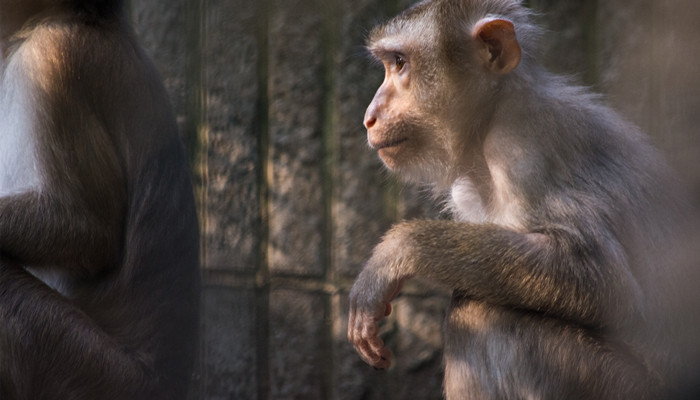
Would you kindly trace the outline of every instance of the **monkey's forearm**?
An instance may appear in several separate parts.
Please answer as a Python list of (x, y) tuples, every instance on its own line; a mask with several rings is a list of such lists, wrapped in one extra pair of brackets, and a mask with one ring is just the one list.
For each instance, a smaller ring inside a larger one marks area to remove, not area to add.
[[(74, 266), (86, 266), (90, 268), (104, 267), (106, 260), (114, 260), (119, 248), (119, 241), (114, 242), (113, 237), (121, 227), (112, 226), (106, 221), (99, 221), (85, 209), (78, 209), (74, 203), (35, 192), (27, 193), (0, 198), (0, 256), (8, 257), (22, 264), (38, 266), (46, 264), (57, 266), (68, 262)], [(100, 229), (90, 229), (98, 226)]]
[(639, 311), (637, 285), (629, 276), (621, 276), (620, 271), (627, 271), (626, 265), (613, 265), (624, 263), (600, 248), (585, 248), (563, 232), (550, 232), (546, 234), (520, 234), (495, 225), (470, 224), (448, 221), (413, 221), (400, 224), (389, 231), (381, 244), (377, 246), (368, 266), (378, 266), (389, 279), (403, 279), (416, 275), (439, 281), (474, 298), (494, 304), (539, 312), (585, 324), (598, 325), (622, 316), (635, 317)]
[[(140, 399), (143, 393), (139, 377), (146, 376), (144, 363), (138, 361), (137, 352), (131, 355), (120, 345), (97, 326), (83, 313), (20, 267), (0, 258), (0, 352), (0, 376), (13, 382), (25, 382), (33, 387), (18, 387), (20, 393), (30, 395), (26, 398), (36, 398), (29, 394), (48, 393), (65, 398), (100, 398), (109, 393), (122, 393), (127, 398)], [(0, 395), (5, 394), (0, 384)]]

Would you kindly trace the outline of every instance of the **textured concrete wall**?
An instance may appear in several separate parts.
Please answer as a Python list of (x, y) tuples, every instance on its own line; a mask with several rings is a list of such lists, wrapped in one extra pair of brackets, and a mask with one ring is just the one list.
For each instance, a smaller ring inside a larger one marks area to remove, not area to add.
[[(441, 322), (447, 302), (446, 292), (425, 282), (410, 282), (382, 330), (398, 357), (395, 369), (378, 373), (361, 362), (345, 338), (348, 289), (369, 253), (392, 222), (405, 218), (438, 217), (440, 212), (416, 188), (399, 185), (383, 171), (376, 157), (367, 147), (361, 118), (383, 74), (367, 62), (362, 45), (369, 28), (411, 3), (407, 0), (150, 0), (130, 3), (136, 30), (164, 76), (190, 156), (202, 228), (202, 262), (203, 290), (200, 358), (191, 391), (191, 399), (441, 399)], [(700, 117), (700, 80), (697, 67), (700, 56), (699, 6), (693, 0), (577, 1), (531, 0), (526, 3), (542, 13), (539, 18), (549, 32), (543, 39), (543, 61), (551, 68), (605, 93), (610, 103), (652, 136), (700, 193), (698, 121)]]

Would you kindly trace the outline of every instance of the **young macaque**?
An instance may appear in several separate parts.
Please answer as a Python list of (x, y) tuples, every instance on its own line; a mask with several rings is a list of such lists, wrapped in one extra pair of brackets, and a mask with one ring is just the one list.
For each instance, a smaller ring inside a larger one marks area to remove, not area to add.
[(690, 292), (698, 291), (697, 268), (685, 260), (682, 246), (690, 216), (684, 195), (674, 175), (646, 138), (589, 92), (545, 71), (533, 58), (540, 33), (527, 9), (516, 0), (433, 0), (420, 3), (372, 31), (367, 48), (385, 67), (385, 79), (367, 110), (364, 121), (370, 143), (388, 169), (409, 181), (427, 183), (448, 197), (454, 221), (415, 220), (398, 223), (382, 238), (351, 290), (348, 335), (361, 357), (375, 368), (388, 369), (393, 355), (378, 335), (378, 322), (391, 312), (391, 303), (407, 279), (421, 276), (447, 285), (454, 291), (444, 330), (445, 395), (447, 399), (654, 399), (680, 395), (697, 372), (697, 309), (687, 308)]
[(43, 0), (0, 0), (0, 400), (185, 399), (196, 349), (199, 286), (198, 227), (187, 163), (167, 95), (157, 72), (137, 43), (123, 11), (123, 1)]

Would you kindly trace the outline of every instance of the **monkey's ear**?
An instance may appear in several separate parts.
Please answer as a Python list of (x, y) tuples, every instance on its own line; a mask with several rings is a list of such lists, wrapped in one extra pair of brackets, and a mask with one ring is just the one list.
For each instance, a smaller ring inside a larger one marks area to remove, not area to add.
[(516, 37), (514, 25), (508, 20), (487, 18), (479, 21), (475, 26), (472, 32), (472, 36), (477, 42), (480, 47), (479, 54), (488, 69), (495, 73), (501, 74), (505, 74), (510, 72), (517, 67), (521, 58), (521, 49)]

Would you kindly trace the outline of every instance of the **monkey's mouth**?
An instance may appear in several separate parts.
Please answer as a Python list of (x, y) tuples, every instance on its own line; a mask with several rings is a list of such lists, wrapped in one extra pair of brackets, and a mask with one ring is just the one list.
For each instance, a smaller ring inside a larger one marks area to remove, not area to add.
[(400, 138), (402, 139), (389, 140), (382, 142), (381, 142), (374, 144), (370, 142), (371, 148), (372, 146), (375, 150), (379, 150), (388, 148), (395, 147), (407, 141), (409, 139), (404, 138)]

